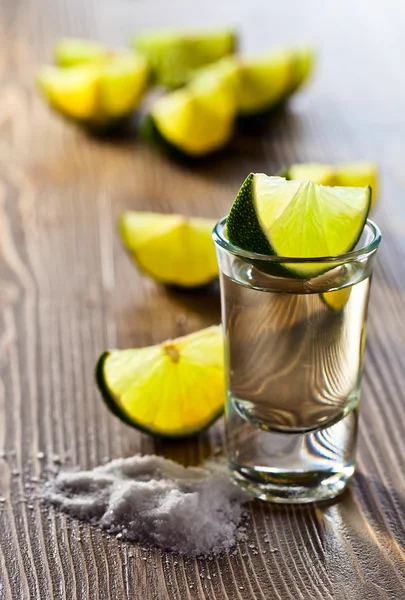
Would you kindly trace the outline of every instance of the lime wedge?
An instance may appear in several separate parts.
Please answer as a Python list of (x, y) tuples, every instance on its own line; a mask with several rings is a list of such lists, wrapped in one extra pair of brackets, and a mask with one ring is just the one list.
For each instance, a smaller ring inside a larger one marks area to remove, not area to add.
[(76, 66), (80, 64), (91, 63), (95, 64), (103, 63), (108, 57), (110, 53), (108, 49), (100, 43), (76, 38), (64, 38), (58, 41), (54, 49), (54, 59), (57, 66), (66, 67)]
[[(167, 144), (186, 155), (195, 156), (203, 156), (211, 153), (223, 147), (228, 141), (232, 135), (236, 112), (234, 93), (225, 79), (208, 77), (191, 84), (183, 89), (172, 92), (158, 99), (151, 108), (149, 116), (154, 128)], [(153, 142), (159, 142), (159, 137), (153, 138), (148, 129), (143, 128), (144, 137)]]
[(101, 107), (101, 112), (107, 119), (114, 118), (120, 118), (131, 113), (138, 106), (144, 95), (148, 86), (149, 72), (149, 68), (147, 63), (143, 57), (132, 54), (123, 53), (117, 55), (102, 67), (100, 74), (99, 89), (99, 99)]
[(41, 90), (53, 108), (66, 117), (78, 121), (91, 121), (97, 111), (98, 83), (99, 73), (97, 68), (86, 65), (67, 70), (52, 66), (43, 68), (37, 76), (37, 80)]
[(119, 224), (120, 235), (123, 243), (137, 264), (139, 269), (157, 281), (166, 284), (184, 287), (195, 287), (207, 284), (218, 276), (218, 270), (214, 245), (212, 239), (212, 230), (215, 224), (215, 220), (145, 212), (128, 212), (122, 215)]
[[(227, 220), (227, 234), (231, 243), (243, 249), (259, 253), (285, 257), (308, 258), (336, 256), (349, 251), (354, 248), (359, 239), (369, 212), (371, 197), (371, 187), (358, 188), (348, 187), (324, 187), (311, 182), (289, 181), (280, 177), (269, 177), (263, 174), (250, 174), (243, 184), (233, 204)], [(328, 264), (304, 264), (296, 263), (287, 268), (298, 276), (314, 276), (328, 270)]]
[(312, 181), (320, 185), (332, 186), (336, 184), (335, 175), (335, 169), (333, 166), (319, 163), (304, 163), (302, 164), (295, 164), (290, 166), (286, 173), (286, 178), (290, 180), (301, 181)]
[(294, 69), (294, 57), (291, 52), (284, 50), (280, 50), (258, 59), (241, 63), (239, 74), (239, 85), (237, 95), (239, 108), (238, 112), (242, 115), (250, 115), (265, 112), (269, 110), (279, 103), (285, 96), (292, 81)]
[(151, 434), (168, 437), (184, 437), (197, 434), (211, 425), (223, 412), (225, 392), (224, 386), (223, 351), (223, 343), (221, 327), (214, 326), (184, 337), (167, 341), (161, 344), (145, 348), (107, 351), (100, 356), (96, 366), (96, 381), (106, 404), (114, 414), (130, 425)]
[(298, 90), (307, 79), (313, 69), (314, 55), (313, 50), (306, 48), (281, 48), (255, 60), (239, 62), (239, 81), (237, 95), (240, 116), (253, 116), (265, 113), (287, 100), (289, 96)]
[(372, 189), (372, 208), (374, 206), (379, 194), (379, 185), (378, 168), (374, 163), (368, 162), (354, 162), (352, 163), (341, 164), (336, 167), (336, 185), (345, 186), (364, 186), (369, 185)]
[(190, 32), (168, 31), (156, 31), (146, 32), (135, 37), (132, 42), (133, 48), (145, 55), (151, 64), (156, 83), (172, 88), (180, 87), (189, 81), (195, 69), (216, 61), (235, 51), (237, 43), (237, 37), (235, 32), (230, 30), (220, 30), (218, 31)]
[(347, 303), (351, 292), (351, 287), (347, 287), (341, 289), (328, 292), (324, 292), (321, 297), (325, 304), (335, 312), (340, 312), (344, 307)]
[(100, 128), (109, 126), (131, 114), (139, 103), (147, 87), (149, 71), (147, 63), (144, 58), (128, 52), (124, 52), (112, 56), (101, 64), (81, 64), (67, 69), (53, 66), (42, 69), (37, 76), (39, 86), (44, 95), (54, 109), (67, 118), (80, 123), (89, 127)]
[(288, 91), (289, 95), (294, 93), (304, 85), (310, 76), (313, 70), (315, 59), (315, 54), (312, 48), (307, 47), (305, 48), (297, 48), (294, 52), (294, 62), (292, 79)]
[(372, 209), (375, 204), (379, 193), (378, 172), (377, 166), (373, 163), (369, 162), (354, 162), (337, 165), (333, 165), (318, 163), (310, 163), (294, 164), (281, 173), (288, 179), (299, 181), (313, 181), (318, 184), (333, 186), (335, 185), (340, 186), (363, 187), (369, 185), (372, 189)]

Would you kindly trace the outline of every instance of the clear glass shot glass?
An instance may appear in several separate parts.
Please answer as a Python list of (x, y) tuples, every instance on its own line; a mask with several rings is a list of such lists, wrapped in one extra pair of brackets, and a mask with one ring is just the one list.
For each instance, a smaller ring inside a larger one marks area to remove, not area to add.
[[(378, 227), (368, 219), (356, 249), (343, 255), (309, 259), (288, 258), (255, 254), (233, 246), (226, 237), (225, 217), (216, 226), (213, 233), (220, 273), (222, 316), (224, 335), (227, 394), (225, 414), (228, 462), (232, 478), (258, 498), (281, 503), (302, 503), (332, 498), (344, 490), (354, 474), (360, 393), (366, 332), (366, 320), (372, 272), (381, 237)], [(298, 268), (306, 270), (309, 275), (297, 277), (293, 271)], [(309, 272), (319, 270), (320, 265), (323, 273), (311, 277)]]

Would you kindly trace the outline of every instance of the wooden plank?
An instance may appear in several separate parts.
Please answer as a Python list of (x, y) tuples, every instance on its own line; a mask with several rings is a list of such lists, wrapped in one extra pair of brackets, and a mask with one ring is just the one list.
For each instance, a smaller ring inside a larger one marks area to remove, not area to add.
[[(0, 501), (0, 600), (39, 598), (211, 599), (397, 599), (405, 596), (404, 544), (405, 540), (404, 438), (405, 308), (403, 168), (405, 122), (403, 109), (404, 89), (400, 78), (405, 14), (399, 3), (345, 0), (333, 6), (318, 0), (305, 7), (297, 0), (276, 4), (265, 1), (206, 3), (206, 8), (181, 0), (167, 4), (161, 0), (80, 2), (7, 0), (1, 4), (0, 53)], [(295, 160), (348, 160), (368, 157), (382, 165), (384, 191), (376, 216), (385, 236), (373, 285), (359, 447), (358, 472), (353, 488), (336, 503), (314, 507), (280, 508), (253, 502), (249, 539), (227, 555), (212, 559), (184, 559), (125, 543), (30, 500), (30, 491), (58, 465), (91, 467), (111, 458), (152, 451), (195, 465), (223, 444), (221, 423), (197, 441), (159, 444), (119, 423), (103, 406), (94, 387), (92, 369), (99, 352), (106, 347), (145, 345), (219, 321), (219, 298), (216, 289), (194, 295), (166, 290), (138, 274), (116, 240), (115, 221), (124, 209), (149, 209), (219, 217), (226, 212), (244, 174), (251, 170), (271, 172)], [(248, 50), (260, 50), (270, 43), (312, 40), (319, 46), (319, 74), (308, 91), (295, 100), (288, 111), (259, 132), (239, 131), (226, 153), (191, 167), (175, 163), (151, 151), (135, 138), (102, 142), (88, 137), (49, 113), (32, 86), (36, 66), (50, 56), (52, 44), (62, 34), (84, 35), (122, 44), (136, 28), (168, 24), (210, 25), (233, 22), (242, 29)]]

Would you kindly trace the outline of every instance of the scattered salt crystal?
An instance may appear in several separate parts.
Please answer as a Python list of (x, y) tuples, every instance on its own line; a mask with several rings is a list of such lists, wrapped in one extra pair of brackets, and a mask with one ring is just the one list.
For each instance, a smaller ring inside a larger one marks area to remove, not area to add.
[(156, 456), (136, 456), (125, 459), (118, 459), (89, 471), (65, 471), (60, 473), (51, 481), (45, 484), (42, 494), (44, 500), (58, 507), (64, 512), (83, 520), (96, 524), (112, 533), (121, 534), (123, 539), (140, 542), (184, 555), (195, 556), (217, 554), (233, 546), (238, 539), (245, 539), (246, 533), (240, 528), (245, 512), (244, 504), (251, 498), (229, 480), (226, 467), (222, 462), (210, 462), (201, 467), (184, 467), (172, 461)]
[(249, 548), (254, 549), (255, 548), (255, 544), (251, 543), (250, 545), (249, 543)]
[(44, 459), (45, 455), (43, 451), (42, 453), (41, 451), (37, 453), (37, 459), (41, 460)]
[(0, 496), (0, 503), (4, 503), (6, 502), (6, 498), (2, 496)]
[(13, 476), (19, 476), (20, 472), (16, 469), (13, 469), (11, 472)]

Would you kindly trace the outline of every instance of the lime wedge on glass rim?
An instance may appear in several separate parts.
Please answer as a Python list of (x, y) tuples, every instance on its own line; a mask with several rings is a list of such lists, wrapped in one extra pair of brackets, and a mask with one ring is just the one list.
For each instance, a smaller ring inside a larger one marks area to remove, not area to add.
[[(308, 259), (335, 256), (348, 252), (354, 248), (360, 238), (369, 212), (371, 200), (371, 188), (337, 187), (328, 187), (309, 182), (290, 181), (283, 178), (251, 173), (244, 182), (234, 202), (227, 219), (227, 235), (231, 243), (245, 250), (257, 253), (284, 257)], [(296, 263), (288, 261), (288, 271), (299, 277), (313, 277), (326, 271), (331, 267), (326, 263)]]
[(97, 362), (95, 375), (97, 384), (104, 400), (111, 411), (122, 420), (133, 427), (154, 435), (177, 438), (195, 435), (210, 426), (223, 412), (225, 391), (223, 363), (224, 359), (222, 330), (220, 326), (212, 326), (189, 335), (148, 347), (123, 350), (113, 350), (102, 353)]

